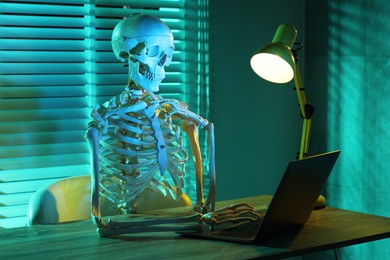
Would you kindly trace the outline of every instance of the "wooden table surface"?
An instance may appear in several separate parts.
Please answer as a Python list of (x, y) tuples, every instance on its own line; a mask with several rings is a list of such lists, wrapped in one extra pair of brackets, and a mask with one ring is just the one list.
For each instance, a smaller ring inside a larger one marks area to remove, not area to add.
[[(365, 214), (328, 207), (324, 209), (314, 211), (308, 222), (298, 233), (293, 231), (266, 241), (259, 245), (252, 245), (220, 241), (199, 239), (182, 236), (172, 232), (144, 233), (121, 235), (108, 238), (102, 238), (97, 234), (95, 225), (88, 221), (83, 221), (65, 224), (53, 225), (39, 225), (35, 226), (0, 230), (0, 259), (67, 259), (83, 259), (87, 258), (96, 259), (191, 259), (241, 259), (269, 257), (278, 258), (293, 256), (357, 244), (390, 237), (390, 218)], [(217, 208), (237, 202), (244, 201), (259, 208), (270, 200), (271, 196), (258, 196), (233, 201), (219, 202)]]

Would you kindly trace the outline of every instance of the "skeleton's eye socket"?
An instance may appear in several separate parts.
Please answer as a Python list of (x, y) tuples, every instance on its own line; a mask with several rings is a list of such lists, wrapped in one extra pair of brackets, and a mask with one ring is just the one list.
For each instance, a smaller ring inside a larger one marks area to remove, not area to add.
[(147, 48), (147, 55), (150, 57), (154, 57), (158, 55), (160, 51), (160, 47), (157, 45), (153, 45), (155, 46), (151, 46)]
[(145, 43), (144, 42), (140, 42), (142, 43), (139, 43), (134, 47), (130, 50), (130, 54), (137, 55), (139, 55), (144, 48), (145, 47)]

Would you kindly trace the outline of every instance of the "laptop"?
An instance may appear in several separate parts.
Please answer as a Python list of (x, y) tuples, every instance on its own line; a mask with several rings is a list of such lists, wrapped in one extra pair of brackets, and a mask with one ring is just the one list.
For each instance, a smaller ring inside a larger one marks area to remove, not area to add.
[(268, 207), (263, 214), (261, 221), (240, 223), (221, 230), (217, 229), (213, 230), (206, 228), (199, 231), (180, 231), (179, 234), (204, 238), (256, 244), (274, 236), (296, 228), (302, 227), (308, 220), (315, 205), (341, 151), (336, 151), (330, 152), (292, 161), (287, 166), (285, 172)]

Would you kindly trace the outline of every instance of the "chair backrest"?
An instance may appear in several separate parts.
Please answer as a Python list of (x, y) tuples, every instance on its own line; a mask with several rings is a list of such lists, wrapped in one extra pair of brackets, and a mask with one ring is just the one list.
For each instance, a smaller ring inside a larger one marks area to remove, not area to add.
[[(54, 224), (91, 219), (91, 180), (89, 175), (87, 176), (80, 176), (65, 178), (42, 187), (30, 198), (27, 215), (29, 225), (42, 224)], [(138, 213), (158, 209), (192, 205), (190, 198), (184, 193), (176, 199), (172, 198), (169, 193), (166, 195), (158, 191), (153, 191), (147, 188), (139, 195), (138, 206)], [(108, 202), (101, 197), (101, 211), (104, 216), (110, 216), (120, 214)]]
[(28, 221), (30, 225), (39, 224), (54, 224), (81, 220), (85, 220), (91, 218), (91, 204), (90, 185), (91, 183), (90, 176), (76, 176), (62, 179), (54, 183), (42, 187), (30, 198), (28, 209)]

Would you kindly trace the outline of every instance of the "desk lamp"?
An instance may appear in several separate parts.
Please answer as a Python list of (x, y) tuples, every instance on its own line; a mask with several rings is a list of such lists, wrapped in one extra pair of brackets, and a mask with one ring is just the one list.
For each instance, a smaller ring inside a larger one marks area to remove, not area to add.
[[(313, 106), (307, 103), (304, 87), (303, 87), (298, 65), (298, 59), (297, 52), (302, 48), (302, 44), (295, 42), (297, 31), (293, 25), (287, 24), (281, 24), (277, 29), (273, 39), (271, 43), (257, 50), (250, 60), (250, 64), (253, 70), (257, 75), (270, 82), (281, 84), (290, 82), (293, 78), (298, 99), (300, 111), (300, 114), (303, 120), (303, 124), (300, 148), (299, 152), (297, 154), (297, 159), (302, 159), (308, 156), (309, 140), (312, 116), (314, 112)], [(321, 195), (316, 206), (318, 208), (325, 206), (325, 198)]]
[[(296, 62), (298, 61), (297, 52), (302, 46), (302, 45), (294, 43), (297, 35), (297, 31), (294, 26), (287, 24), (283, 24), (279, 26), (271, 43), (257, 50), (250, 60), (250, 63), (252, 68), (256, 74), (268, 81), (281, 84), (286, 83), (294, 79), (295, 87), (299, 103), (300, 113), (303, 120), (303, 125), (300, 150), (297, 155), (297, 159), (302, 159), (308, 155), (309, 139), (312, 115), (314, 111), (313, 106), (307, 103), (304, 90), (301, 79), (299, 69)], [(299, 45), (298, 49), (293, 49), (294, 45)]]

